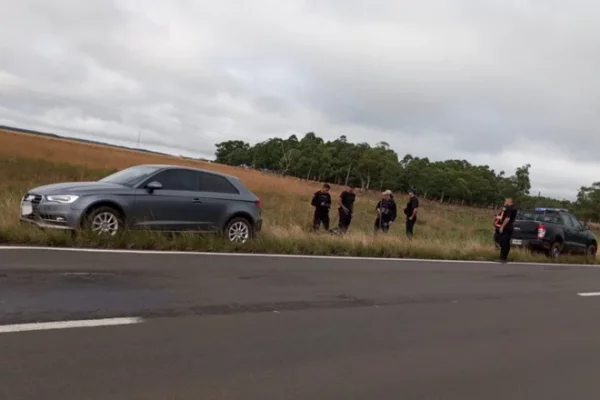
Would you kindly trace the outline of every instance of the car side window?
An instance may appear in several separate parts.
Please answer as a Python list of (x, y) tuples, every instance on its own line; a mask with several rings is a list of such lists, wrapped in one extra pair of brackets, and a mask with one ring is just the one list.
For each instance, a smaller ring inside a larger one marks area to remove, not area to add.
[(569, 228), (575, 228), (575, 226), (569, 215), (563, 214), (561, 214), (560, 218), (564, 225)]
[(162, 189), (165, 190), (188, 191), (197, 191), (199, 186), (197, 173), (194, 171), (182, 169), (171, 169), (162, 172), (150, 179), (147, 183), (154, 181), (156, 181), (162, 184)]
[(233, 194), (239, 194), (239, 191), (231, 184), (227, 178), (214, 174), (202, 172), (200, 175), (200, 187), (199, 191), (206, 192), (220, 193)]
[(581, 230), (583, 227), (579, 220), (574, 216), (573, 215), (569, 215), (569, 219), (570, 218), (575, 229)]
[(560, 215), (560, 217), (561, 223), (567, 227), (571, 227), (571, 223), (570, 219), (566, 216), (564, 215)]

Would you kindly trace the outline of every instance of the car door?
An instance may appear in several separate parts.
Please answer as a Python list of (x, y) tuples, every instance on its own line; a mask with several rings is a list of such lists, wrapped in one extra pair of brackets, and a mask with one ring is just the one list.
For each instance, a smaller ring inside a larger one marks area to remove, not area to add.
[(565, 235), (565, 241), (564, 245), (566, 250), (571, 252), (575, 252), (579, 251), (578, 240), (578, 232), (574, 223), (569, 214), (561, 214), (560, 216), (564, 231)]
[(583, 252), (586, 250), (588, 243), (588, 236), (587, 231), (578, 219), (574, 215), (568, 214), (569, 218), (571, 221), (574, 228), (574, 244), (577, 252)]
[[(148, 228), (154, 230), (175, 231), (202, 230), (206, 225), (200, 208), (202, 204), (198, 197), (199, 181), (199, 176), (197, 172), (192, 170), (174, 168), (165, 170), (150, 178), (136, 190), (136, 196), (135, 219), (137, 227)], [(155, 190), (149, 190), (145, 187), (152, 182), (159, 182), (163, 187)]]
[(228, 179), (219, 175), (207, 172), (200, 172), (200, 186), (198, 196), (202, 202), (202, 210), (205, 214), (205, 218), (208, 228), (212, 230), (217, 230), (222, 229), (229, 217), (230, 211), (232, 204), (239, 200), (239, 192), (234, 185), (230, 183)]

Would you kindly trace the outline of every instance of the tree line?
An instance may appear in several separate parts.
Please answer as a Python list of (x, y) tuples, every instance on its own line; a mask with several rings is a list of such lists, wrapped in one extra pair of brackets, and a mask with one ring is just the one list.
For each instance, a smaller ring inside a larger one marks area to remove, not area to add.
[(506, 175), (505, 171), (496, 171), (487, 165), (474, 165), (465, 160), (432, 161), (408, 154), (401, 158), (385, 141), (372, 146), (367, 143), (350, 143), (344, 135), (333, 141), (326, 141), (311, 131), (300, 139), (295, 134), (287, 138), (272, 138), (254, 145), (238, 140), (221, 142), (216, 145), (216, 162), (234, 166), (242, 166), (264, 171), (311, 180), (342, 185), (350, 184), (365, 190), (379, 190), (388, 189), (405, 192), (412, 188), (416, 190), (422, 198), (444, 202), (483, 207), (494, 207), (500, 205), (505, 197), (512, 197), (523, 207), (547, 206), (568, 208), (582, 218), (600, 221), (600, 182), (580, 189), (575, 203), (531, 194), (530, 171), (532, 165), (526, 164), (517, 168), (512, 175)]

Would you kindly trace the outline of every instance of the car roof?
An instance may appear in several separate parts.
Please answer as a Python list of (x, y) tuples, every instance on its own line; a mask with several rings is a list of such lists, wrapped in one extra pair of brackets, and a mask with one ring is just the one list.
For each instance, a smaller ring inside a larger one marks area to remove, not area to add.
[(232, 179), (239, 180), (239, 178), (235, 176), (219, 172), (212, 170), (205, 169), (179, 165), (161, 164), (140, 164), (135, 166), (141, 166), (152, 167), (162, 169), (174, 169), (172, 168), (185, 169), (200, 172), (208, 173), (227, 178)]

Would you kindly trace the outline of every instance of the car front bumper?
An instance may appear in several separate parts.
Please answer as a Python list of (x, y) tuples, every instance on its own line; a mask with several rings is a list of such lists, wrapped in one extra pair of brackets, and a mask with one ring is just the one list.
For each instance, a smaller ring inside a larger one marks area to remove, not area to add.
[(51, 229), (74, 230), (79, 226), (80, 216), (81, 210), (74, 210), (70, 204), (64, 204), (44, 201), (43, 196), (39, 195), (33, 195), (29, 194), (23, 197), (21, 204), (21, 209), (20, 222), (32, 225), (45, 229)]

